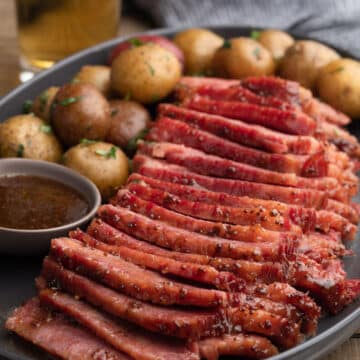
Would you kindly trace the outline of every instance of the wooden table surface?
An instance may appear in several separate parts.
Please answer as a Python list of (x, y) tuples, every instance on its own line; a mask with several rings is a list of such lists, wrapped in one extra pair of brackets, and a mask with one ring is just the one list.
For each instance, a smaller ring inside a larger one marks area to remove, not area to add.
[[(0, 96), (2, 96), (13, 88), (19, 83), (18, 78), (19, 67), (18, 64), (18, 49), (16, 41), (16, 29), (14, 5), (14, 0), (0, 0), (0, 47), (1, 51), (0, 62)], [(322, 360), (360, 360), (360, 330), (359, 333), (353, 335), (353, 337)], [(122, 17), (119, 34), (128, 34), (134, 32), (142, 31), (148, 29), (148, 26), (135, 18)]]

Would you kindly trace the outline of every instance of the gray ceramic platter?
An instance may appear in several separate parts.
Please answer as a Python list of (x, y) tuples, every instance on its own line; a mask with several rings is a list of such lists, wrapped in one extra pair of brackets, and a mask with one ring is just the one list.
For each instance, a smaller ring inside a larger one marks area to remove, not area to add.
[[(35, 295), (34, 278), (39, 272), (41, 264), (41, 258), (22, 258), (0, 255), (0, 355), (3, 359), (22, 360), (49, 359), (49, 356), (15, 336), (6, 332), (3, 326), (5, 320), (13, 309), (31, 296)], [(110, 49), (124, 39), (118, 38), (76, 54), (58, 63), (49, 70), (43, 72), (30, 81), (18, 87), (0, 100), (0, 121), (21, 112), (23, 102), (28, 99), (32, 99), (43, 90), (52, 85), (61, 85), (70, 80), (84, 64), (105, 64)], [(336, 316), (322, 318), (320, 322), (317, 336), (312, 338), (292, 349), (275, 356), (271, 360), (310, 360), (319, 359), (337, 347), (352, 335), (360, 326), (360, 300), (357, 300)], [(349, 278), (360, 278), (360, 240), (358, 234), (358, 239), (351, 245), (357, 256), (345, 260), (345, 267)], [(250, 34), (251, 29), (232, 26), (219, 26), (209, 28), (225, 37), (232, 37)], [(183, 29), (166, 29), (151, 31), (147, 34), (171, 36)], [(353, 125), (350, 130), (360, 138), (360, 127)], [(345, 49), (337, 49), (345, 56), (351, 56), (350, 52)], [(355, 200), (360, 201), (360, 196)], [(7, 239), (0, 239), (1, 242)]]

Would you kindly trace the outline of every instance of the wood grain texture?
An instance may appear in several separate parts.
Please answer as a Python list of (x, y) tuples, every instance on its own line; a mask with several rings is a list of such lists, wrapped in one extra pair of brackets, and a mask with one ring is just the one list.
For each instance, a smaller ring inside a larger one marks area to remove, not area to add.
[[(0, 73), (0, 96), (4, 95), (18, 84), (18, 76), (19, 68), (18, 61), (19, 51), (16, 40), (16, 32), (15, 9), (14, 1), (10, 0), (0, 0), (0, 50), (1, 48), (0, 65), (1, 70)], [(321, 360), (360, 360), (360, 329), (359, 332), (352, 338), (342, 345), (331, 354)], [(125, 18), (127, 17), (121, 19), (121, 25), (118, 33), (122, 35), (146, 30), (148, 29), (148, 25), (134, 18)]]

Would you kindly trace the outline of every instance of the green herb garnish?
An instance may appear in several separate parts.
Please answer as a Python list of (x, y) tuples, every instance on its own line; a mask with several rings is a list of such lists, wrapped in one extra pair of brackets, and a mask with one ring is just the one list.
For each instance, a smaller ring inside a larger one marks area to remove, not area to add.
[(339, 67), (330, 72), (332, 74), (340, 72), (344, 70), (344, 67), (342, 66)]
[(25, 148), (23, 144), (19, 144), (18, 147), (16, 154), (17, 157), (21, 158), (23, 157)]
[(97, 140), (92, 140), (84, 138), (80, 140), (80, 143), (85, 145), (89, 145), (94, 144), (98, 142)]
[(116, 148), (117, 147), (113, 146), (108, 151), (104, 150), (100, 150), (100, 149), (95, 151), (96, 154), (104, 157), (108, 159), (112, 158), (116, 159)]
[(149, 71), (152, 77), (153, 75), (154, 77), (155, 71), (151, 64), (150, 65), (147, 61), (145, 62), (148, 67)]
[[(128, 169), (130, 175), (133, 171), (133, 161), (132, 159), (128, 159)], [(135, 181), (137, 180), (132, 180)]]
[(124, 98), (124, 100), (129, 101), (131, 98), (131, 92), (128, 91), (125, 95)]
[(40, 126), (40, 131), (44, 133), (48, 134), (52, 133), (52, 129), (51, 125), (44, 125), (46, 124)]
[(118, 114), (118, 109), (112, 109), (111, 112), (110, 116), (112, 117)]
[(75, 84), (80, 83), (80, 80), (78, 78), (74, 78), (71, 82), (71, 84)]
[(260, 58), (260, 48), (258, 47), (256, 47), (253, 52), (253, 53), (257, 60), (261, 59)]
[(137, 148), (137, 142), (142, 139), (144, 139), (147, 134), (149, 131), (150, 130), (146, 128), (141, 131), (136, 135), (130, 139), (126, 147), (126, 151), (131, 154), (135, 152)]
[(195, 72), (190, 75), (192, 76), (201, 77), (205, 77), (206, 75), (205, 71), (198, 71), (200, 72)]
[(250, 37), (255, 40), (258, 40), (261, 34), (261, 32), (257, 30), (252, 30), (254, 31), (251, 31)]
[(48, 99), (49, 96), (47, 91), (45, 91), (39, 96), (40, 104), (40, 110), (42, 113), (45, 109)]
[(131, 38), (133, 39), (129, 39), (128, 42), (134, 47), (136, 47), (144, 45), (144, 42), (138, 38)]
[(232, 45), (230, 40), (226, 39), (225, 39), (222, 47), (227, 49), (231, 48)]
[(23, 103), (22, 110), (24, 114), (26, 114), (30, 113), (33, 103), (33, 101), (31, 100), (27, 100)]
[(153, 96), (152, 94), (151, 101), (153, 103), (158, 102), (160, 99), (159, 95), (155, 94)]
[(79, 97), (70, 97), (58, 102), (58, 104), (63, 106), (67, 106), (76, 102), (82, 98), (82, 96), (77, 96)]

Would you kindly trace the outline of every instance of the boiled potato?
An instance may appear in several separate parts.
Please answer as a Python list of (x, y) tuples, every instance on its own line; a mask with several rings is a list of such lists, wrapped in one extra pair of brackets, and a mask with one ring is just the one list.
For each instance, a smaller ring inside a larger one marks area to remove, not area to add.
[(276, 63), (283, 57), (286, 51), (290, 46), (294, 44), (294, 40), (292, 36), (285, 32), (278, 30), (273, 29), (269, 29), (260, 32), (257, 39), (265, 48), (269, 50), (273, 58)]
[(73, 82), (88, 83), (93, 85), (106, 97), (110, 96), (111, 92), (110, 75), (110, 67), (101, 65), (84, 65), (80, 70), (75, 76)]
[(115, 193), (116, 189), (125, 184), (128, 176), (128, 160), (124, 153), (117, 147), (112, 144), (103, 142), (97, 142), (88, 140), (69, 149), (63, 156), (63, 164), (68, 167), (78, 172), (93, 181), (98, 188), (104, 200), (108, 199), (110, 197)]
[(317, 87), (320, 97), (335, 108), (345, 113), (353, 118), (360, 118), (360, 62), (350, 59), (338, 59), (331, 62), (322, 68), (320, 70), (317, 80)]
[(130, 95), (133, 100), (146, 104), (156, 102), (167, 96), (173, 89), (180, 78), (181, 74), (181, 65), (176, 57), (169, 51), (154, 43), (146, 43), (144, 44), (124, 51), (119, 54), (112, 63), (111, 72), (111, 84), (114, 91), (121, 96), (126, 96)]
[(185, 73), (193, 75), (206, 73), (210, 69), (213, 56), (216, 50), (222, 46), (224, 39), (213, 32), (205, 29), (193, 28), (178, 33), (173, 40), (176, 45), (183, 51), (185, 58)]
[(288, 48), (279, 66), (279, 75), (284, 78), (296, 81), (308, 89), (314, 90), (317, 76), (320, 68), (332, 61), (339, 58), (339, 54), (332, 49), (316, 41), (303, 40), (301, 41), (296, 41), (294, 45)]
[(231, 78), (240, 79), (250, 76), (270, 75), (274, 73), (275, 64), (269, 51), (256, 41), (250, 38), (242, 37), (226, 40), (222, 47), (215, 52), (212, 63), (213, 72), (218, 76)]
[(52, 108), (52, 122), (55, 132), (63, 143), (68, 146), (76, 145), (83, 138), (99, 140), (103, 140), (108, 132), (110, 125), (110, 109), (107, 101), (94, 85), (90, 84), (74, 83), (65, 85), (59, 89), (55, 97)]
[(51, 114), (51, 106), (59, 88), (59, 87), (52, 86), (47, 89), (34, 99), (34, 101), (30, 109), (30, 112), (33, 112), (35, 115), (48, 122), (50, 122)]
[(125, 100), (110, 100), (111, 118), (111, 126), (105, 140), (119, 146), (125, 149), (128, 147), (130, 140), (134, 139), (147, 129), (150, 125), (151, 117), (147, 109), (137, 102)]
[(41, 119), (32, 114), (28, 114), (24, 115), (19, 115), (9, 118), (5, 122), (0, 124), (0, 157), (19, 157), (53, 162), (57, 162), (60, 160), (62, 153), (62, 147), (52, 132), (51, 126)]

